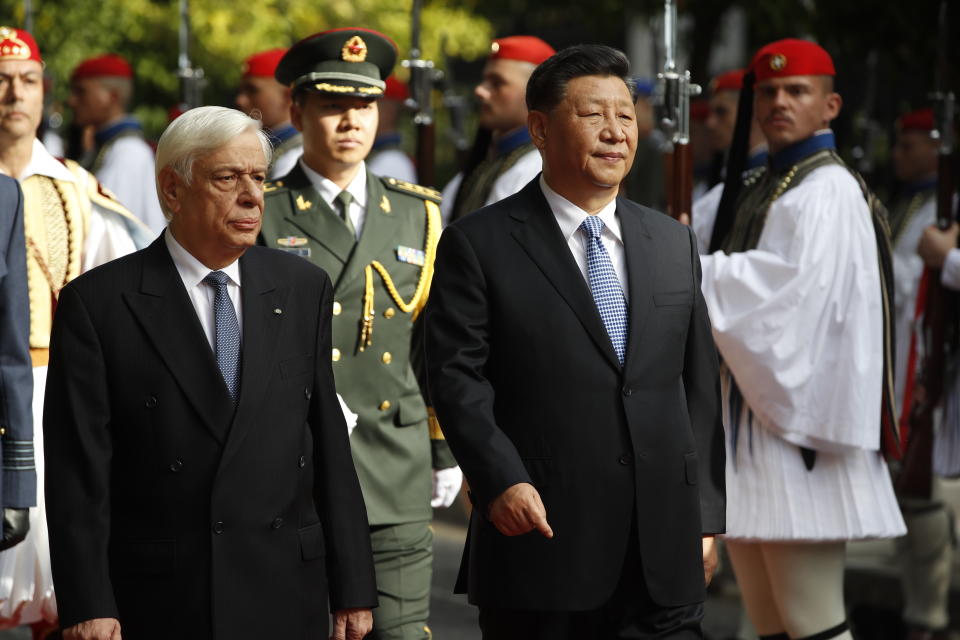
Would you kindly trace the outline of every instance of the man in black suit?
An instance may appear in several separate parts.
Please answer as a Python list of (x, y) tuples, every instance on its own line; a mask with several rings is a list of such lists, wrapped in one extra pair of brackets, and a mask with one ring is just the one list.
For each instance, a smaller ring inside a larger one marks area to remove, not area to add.
[(617, 197), (618, 186), (632, 163), (637, 135), (625, 56), (608, 46), (582, 45), (559, 52), (535, 70), (527, 87), (530, 135), (543, 157), (543, 174), (515, 195), (452, 224), (442, 235), (426, 319), (426, 353), (431, 395), (446, 436), (470, 483), (474, 505), (458, 586), (478, 607), (485, 639), (699, 637), (705, 587), (716, 561), (712, 535), (725, 531), (723, 431), (720, 418), (717, 358), (701, 293), (696, 240), (689, 229), (656, 212)]
[(332, 288), (326, 273), (298, 257), (254, 246), (260, 227), (270, 146), (257, 121), (229, 108), (205, 107), (189, 110), (166, 129), (157, 149), (157, 187), (170, 226), (149, 248), (85, 273), (61, 291), (52, 337), (44, 431), (47, 454), (47, 502), (54, 580), (65, 639), (194, 639), (324, 638), (328, 629), (327, 600), (334, 615), (334, 637), (358, 640), (370, 629), (376, 594), (365, 507), (352, 463), (345, 424), (335, 393), (330, 361)]

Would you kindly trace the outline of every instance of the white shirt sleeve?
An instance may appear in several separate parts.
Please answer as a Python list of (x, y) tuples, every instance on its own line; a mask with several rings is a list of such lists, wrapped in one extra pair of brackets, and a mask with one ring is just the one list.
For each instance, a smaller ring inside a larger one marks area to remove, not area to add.
[(511, 167), (504, 172), (495, 182), (484, 205), (490, 205), (518, 192), (539, 174), (542, 169), (542, 159), (538, 150), (534, 150), (525, 154)]
[(445, 185), (441, 193), (442, 199), (440, 207), (442, 220), (444, 226), (449, 223), (452, 215), (454, 202), (463, 179), (463, 173), (459, 172)]
[(148, 144), (139, 138), (130, 136), (117, 139), (107, 151), (97, 177), (101, 184), (114, 193), (119, 201), (146, 225), (156, 236), (166, 227), (166, 221), (161, 210), (156, 189), (153, 151)]
[(709, 252), (709, 246), (724, 185), (722, 181), (693, 203), (691, 215), (691, 226), (697, 238), (699, 254), (704, 255)]
[(728, 255), (718, 252), (703, 258), (703, 290), (718, 347), (747, 402), (762, 423), (788, 442), (826, 451), (854, 447), (876, 451), (879, 446), (883, 359), (882, 336), (883, 319), (877, 251), (870, 213), (857, 183), (843, 167), (828, 166), (816, 170), (772, 205), (756, 250)]
[(954, 249), (950, 250), (946, 257), (941, 273), (941, 282), (944, 287), (956, 291), (960, 291), (960, 249)]
[(367, 162), (370, 170), (374, 175), (392, 177), (408, 182), (416, 184), (417, 180), (416, 170), (412, 161), (404, 152), (396, 149), (388, 149), (371, 155)]

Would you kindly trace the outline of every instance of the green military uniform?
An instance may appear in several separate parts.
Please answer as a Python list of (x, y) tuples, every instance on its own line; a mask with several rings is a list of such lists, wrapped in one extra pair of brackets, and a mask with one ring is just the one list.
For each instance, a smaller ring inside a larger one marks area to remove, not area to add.
[[(285, 178), (267, 183), (261, 239), (266, 246), (298, 254), (324, 269), (334, 283), (333, 364), (337, 390), (359, 419), (351, 438), (352, 452), (372, 528), (382, 606), (376, 610), (378, 626), (390, 606), (391, 576), (381, 574), (382, 563), (411, 570), (390, 548), (418, 546), (427, 548), (413, 563), (425, 575), (418, 579), (406, 574), (404, 590), (424, 591), (429, 599), (430, 545), (432, 541), (426, 526), (431, 518), (431, 470), (457, 465), (424, 401), (425, 380), (413, 372), (419, 350), (418, 315), (426, 301), (440, 226), (437, 192), (400, 181), (367, 174), (367, 209), (359, 240), (323, 200), (298, 164)], [(407, 632), (376, 637), (424, 637)], [(422, 527), (390, 527), (422, 522)], [(425, 625), (413, 622), (414, 634)]]
[[(298, 163), (284, 178), (266, 184), (261, 243), (304, 257), (327, 271), (334, 285), (332, 365), (338, 392), (358, 419), (351, 437), (352, 455), (363, 492), (370, 524), (379, 600), (374, 616), (372, 640), (421, 640), (430, 638), (428, 620), (432, 553), (431, 508), (432, 470), (457, 466), (426, 403), (426, 381), (418, 361), (422, 353), (418, 320), (428, 297), (440, 227), (439, 194), (423, 187), (366, 173), (366, 202), (362, 225), (355, 231), (348, 198), (336, 213)], [(276, 66), (275, 78), (292, 89), (296, 109), (311, 103), (312, 93), (323, 94), (322, 103), (348, 113), (381, 96), (397, 57), (397, 47), (388, 37), (368, 29), (336, 29), (311, 36), (292, 46)], [(341, 114), (337, 126), (355, 129), (355, 138), (372, 143), (375, 130), (369, 119), (345, 120)], [(304, 127), (304, 157), (325, 149), (308, 120)], [(354, 161), (358, 170), (365, 170), (359, 157)]]

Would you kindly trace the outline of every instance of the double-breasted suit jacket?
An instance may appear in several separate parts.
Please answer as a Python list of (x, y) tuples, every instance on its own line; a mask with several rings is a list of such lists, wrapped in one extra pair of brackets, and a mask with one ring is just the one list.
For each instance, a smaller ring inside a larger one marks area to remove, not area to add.
[(315, 639), (327, 636), (327, 599), (333, 609), (373, 606), (376, 600), (368, 527), (361, 493), (351, 461), (345, 424), (336, 398), (329, 359), (332, 288), (326, 275), (311, 264), (280, 252), (253, 246), (240, 259), (243, 334), (241, 388), (235, 409), (198, 318), (162, 236), (148, 248), (87, 272), (62, 290), (53, 331), (44, 428), (47, 457), (47, 501), (53, 569), (62, 626), (97, 617), (119, 617), (124, 638)]
[[(469, 481), (475, 505), (458, 584), (477, 605), (522, 610), (591, 610), (599, 607), (612, 595), (621, 574), (633, 521), (646, 585), (653, 600), (664, 607), (693, 603), (705, 598), (700, 536), (724, 531), (724, 449), (719, 407), (718, 362), (700, 286), (696, 240), (688, 229), (665, 216), (624, 199), (616, 200), (628, 271), (629, 332), (625, 364), (621, 367), (587, 284), (544, 197), (537, 179), (517, 194), (462, 219), (446, 229), (440, 241), (432, 296), (426, 311), (426, 351), (431, 395), (448, 442)], [(555, 538), (549, 540), (534, 532), (514, 537), (503, 536), (485, 516), (492, 500), (513, 484), (531, 482), (541, 494)]]
[[(333, 348), (327, 357), (332, 359), (337, 390), (359, 419), (351, 437), (352, 453), (365, 498), (371, 526), (430, 520), (431, 470), (450, 467), (456, 464), (434, 421), (428, 419), (421, 354), (420, 312), (428, 297), (433, 270), (433, 256), (441, 228), (435, 191), (390, 178), (382, 178), (367, 172), (367, 208), (359, 240), (348, 230), (341, 218), (328, 207), (298, 164), (285, 178), (267, 185), (264, 223), (260, 237), (265, 245), (304, 257), (328, 272), (334, 284)], [(364, 337), (364, 321), (369, 318), (369, 333)]]

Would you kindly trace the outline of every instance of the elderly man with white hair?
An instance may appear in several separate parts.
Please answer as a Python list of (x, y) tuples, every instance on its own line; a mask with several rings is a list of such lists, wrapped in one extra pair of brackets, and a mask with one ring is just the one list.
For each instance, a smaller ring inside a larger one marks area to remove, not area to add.
[(169, 227), (150, 247), (87, 273), (63, 289), (53, 331), (48, 391), (59, 399), (44, 416), (44, 435), (48, 445), (48, 505), (52, 562), (64, 635), (66, 639), (267, 638), (325, 638), (328, 631), (327, 602), (334, 615), (334, 638), (359, 639), (370, 630), (376, 594), (365, 506), (351, 459), (346, 427), (337, 401), (330, 362), (332, 289), (328, 275), (305, 260), (254, 245), (260, 227), (270, 146), (258, 122), (231, 108), (201, 107), (179, 116), (160, 138), (157, 156), (157, 187)]

